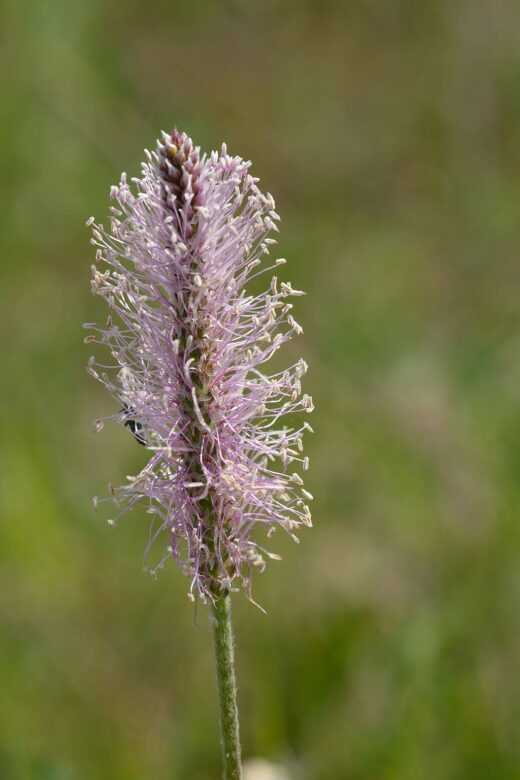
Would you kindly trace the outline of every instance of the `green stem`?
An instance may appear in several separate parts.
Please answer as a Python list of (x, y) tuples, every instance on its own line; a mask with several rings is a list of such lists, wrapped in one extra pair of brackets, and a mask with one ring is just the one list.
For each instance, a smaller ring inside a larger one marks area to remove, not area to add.
[(241, 780), (242, 776), (241, 764), (236, 684), (234, 668), (234, 657), (233, 636), (231, 618), (231, 598), (228, 593), (217, 597), (214, 603), (210, 603), (210, 615), (213, 629), (220, 716), (221, 739), (224, 768), (224, 780)]

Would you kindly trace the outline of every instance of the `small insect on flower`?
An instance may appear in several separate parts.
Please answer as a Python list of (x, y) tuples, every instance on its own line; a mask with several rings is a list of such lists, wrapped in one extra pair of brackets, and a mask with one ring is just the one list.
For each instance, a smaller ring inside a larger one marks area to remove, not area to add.
[(308, 365), (301, 359), (285, 370), (268, 373), (264, 367), (288, 340), (303, 331), (292, 315), (289, 297), (304, 294), (274, 276), (262, 293), (249, 284), (264, 272), (282, 267), (286, 259), (268, 261), (279, 219), (272, 196), (261, 192), (249, 171), (250, 163), (229, 155), (224, 144), (219, 152), (204, 155), (186, 134), (175, 131), (162, 135), (154, 152), (147, 151), (140, 178), (133, 178), (131, 187), (125, 173), (109, 193), (113, 203), (107, 228), (90, 220), (96, 252), (92, 283), (93, 294), (104, 297), (111, 313), (104, 328), (90, 322), (86, 327), (95, 333), (88, 340), (109, 348), (112, 367), (89, 360), (88, 372), (105, 385), (121, 409), (113, 418), (128, 427), (139, 444), (146, 446), (150, 458), (141, 471), (104, 499), (115, 504), (114, 521), (143, 501), (152, 519), (145, 559), (158, 537), (166, 539), (158, 568), (173, 556), (190, 580), (189, 597), (214, 598), (241, 585), (249, 596), (252, 569), (264, 570), (264, 556), (276, 560), (279, 556), (263, 548), (278, 527), (297, 541), (296, 529), (311, 525), (308, 492), (302, 491), (303, 480), (295, 470), (306, 471), (309, 459), (303, 455), (303, 435), (310, 425), (296, 423), (295, 413), (308, 414), (313, 408), (309, 395), (302, 395), (301, 381)]
[(137, 442), (142, 445), (146, 445), (146, 439), (144, 435), (144, 425), (129, 415), (133, 415), (132, 409), (126, 404), (124, 404), (123, 408), (119, 411), (125, 415), (124, 426), (129, 428)]

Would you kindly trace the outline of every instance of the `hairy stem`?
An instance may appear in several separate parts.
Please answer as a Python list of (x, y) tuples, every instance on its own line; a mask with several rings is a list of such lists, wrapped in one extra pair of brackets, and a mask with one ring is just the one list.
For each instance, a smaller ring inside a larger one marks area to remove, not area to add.
[(228, 593), (217, 597), (214, 603), (210, 603), (210, 615), (213, 629), (220, 716), (221, 739), (224, 768), (224, 780), (238, 780), (242, 778), (236, 684), (234, 668), (234, 657), (233, 636), (231, 618), (231, 598)]

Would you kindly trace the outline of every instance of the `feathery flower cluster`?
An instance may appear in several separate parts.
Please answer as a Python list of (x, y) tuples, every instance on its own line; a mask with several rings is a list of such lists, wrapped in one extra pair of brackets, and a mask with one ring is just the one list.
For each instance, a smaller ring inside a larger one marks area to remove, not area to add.
[(262, 552), (272, 559), (280, 557), (262, 548), (253, 532), (264, 526), (269, 539), (278, 525), (296, 539), (295, 529), (312, 523), (306, 499), (312, 499), (294, 465), (306, 471), (309, 460), (302, 455), (302, 435), (309, 423), (293, 427), (279, 423), (287, 413), (312, 411), (312, 398), (301, 393), (301, 378), (308, 368), (303, 359), (284, 371), (268, 375), (259, 370), (300, 327), (292, 317), (289, 297), (304, 294), (274, 276), (267, 291), (249, 295), (244, 287), (257, 276), (286, 262), (281, 257), (262, 270), (259, 266), (275, 240), (268, 237), (279, 219), (271, 194), (263, 195), (249, 171), (250, 163), (228, 155), (225, 144), (220, 153), (202, 154), (187, 135), (174, 130), (170, 135), (163, 133), (155, 152), (147, 152), (141, 178), (132, 178), (132, 189), (124, 173), (118, 185), (111, 188), (112, 205), (109, 230), (89, 219), (97, 249), (91, 291), (105, 298), (111, 312), (105, 328), (87, 322), (92, 333), (84, 340), (108, 346), (115, 365), (100, 365), (91, 356), (87, 371), (106, 386), (118, 404), (119, 412), (94, 424), (98, 431), (107, 418), (129, 426), (139, 442), (145, 444), (151, 456), (144, 468), (119, 489), (111, 486), (108, 498), (117, 508), (111, 523), (143, 501), (152, 517), (146, 554), (159, 535), (167, 539), (158, 569), (172, 556), (191, 580), (189, 596), (211, 597), (241, 585), (250, 597), (252, 568), (265, 568)]

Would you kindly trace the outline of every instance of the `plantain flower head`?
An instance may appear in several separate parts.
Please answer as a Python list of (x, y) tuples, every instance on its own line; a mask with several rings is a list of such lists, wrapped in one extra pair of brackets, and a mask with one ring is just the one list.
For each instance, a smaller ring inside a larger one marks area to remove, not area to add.
[(265, 549), (263, 537), (270, 538), (278, 526), (293, 536), (300, 525), (312, 525), (300, 471), (306, 471), (309, 460), (302, 455), (302, 436), (309, 423), (294, 423), (293, 412), (312, 412), (312, 399), (301, 392), (301, 380), (308, 367), (302, 359), (285, 370), (269, 374), (262, 369), (301, 326), (293, 319), (291, 297), (304, 294), (273, 276), (267, 289), (258, 293), (249, 286), (256, 277), (285, 263), (282, 258), (266, 263), (279, 219), (271, 194), (263, 195), (250, 171), (250, 163), (229, 155), (224, 144), (219, 153), (203, 154), (186, 134), (176, 131), (161, 136), (155, 152), (147, 151), (141, 177), (128, 181), (125, 173), (110, 193), (112, 203), (109, 229), (93, 223), (93, 243), (97, 248), (91, 290), (105, 299), (110, 312), (105, 328), (89, 322), (87, 341), (104, 345), (110, 351), (109, 367), (90, 358), (87, 371), (106, 386), (116, 401), (117, 413), (94, 423), (98, 431), (107, 418), (128, 426), (150, 455), (145, 467), (118, 489), (112, 486), (106, 500), (115, 506), (112, 524), (138, 504), (144, 504), (151, 519), (145, 566), (151, 546), (160, 538), (164, 543), (155, 571), (173, 557), (190, 580), (189, 597), (205, 599), (242, 586), (250, 597), (252, 569), (265, 567), (263, 555), (279, 558)]

